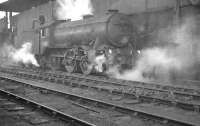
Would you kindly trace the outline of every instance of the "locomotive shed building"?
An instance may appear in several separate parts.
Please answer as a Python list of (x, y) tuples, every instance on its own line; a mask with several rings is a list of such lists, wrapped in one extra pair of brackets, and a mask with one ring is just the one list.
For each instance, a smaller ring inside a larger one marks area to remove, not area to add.
[[(131, 56), (134, 57), (132, 52), (133, 49), (136, 52), (144, 47), (160, 44), (164, 46), (168, 44), (167, 34), (160, 36), (159, 32), (163, 35), (160, 29), (165, 28), (168, 30), (166, 27), (175, 25), (181, 23), (182, 17), (192, 16), (200, 19), (200, 11), (199, 7), (200, 3), (199, 0), (130, 0), (90, 0), (93, 10), (93, 15), (95, 16), (104, 17), (102, 18), (93, 18), (101, 21), (83, 19), (83, 23), (77, 21), (78, 23), (71, 21), (65, 21), (57, 19), (57, 14), (56, 12), (59, 5), (55, 0), (9, 0), (0, 4), (0, 11), (5, 11), (6, 15), (4, 18), (0, 19), (0, 46), (2, 45), (1, 42), (6, 42), (8, 41), (18, 48), (22, 46), (24, 43), (29, 42), (33, 43), (32, 51), (36, 56), (36, 58), (40, 57), (42, 53), (41, 48), (45, 42), (51, 39), (50, 35), (50, 26), (56, 26), (52, 28), (54, 33), (57, 33), (57, 38), (51, 41), (56, 43), (57, 47), (50, 47), (51, 45), (47, 42), (49, 47), (56, 56), (59, 58), (60, 54), (61, 54), (63, 59), (64, 59), (67, 53), (64, 52), (67, 47), (59, 46), (58, 45), (61, 44), (66, 43), (67, 46), (66, 38), (68, 38), (75, 41), (71, 41), (71, 43), (75, 43), (76, 40), (79, 40), (86, 41), (96, 35), (92, 35), (87, 38), (83, 40), (82, 36), (79, 33), (79, 28), (84, 35), (85, 31), (83, 29), (88, 27), (78, 27), (75, 34), (69, 35), (71, 26), (77, 26), (86, 24), (84, 20), (92, 24), (99, 23), (104, 24), (96, 28), (103, 29), (99, 31), (94, 31), (98, 33), (108, 33), (106, 28), (106, 32), (104, 31), (104, 27), (108, 20), (111, 15), (107, 16), (108, 10), (112, 11), (119, 12), (125, 17), (123, 21), (121, 17), (117, 19), (121, 19), (116, 23), (132, 24), (126, 26), (132, 26), (130, 32), (133, 38), (126, 42), (126, 47), (130, 42), (132, 47), (129, 51), (129, 47), (121, 49), (124, 54), (128, 54), (126, 52), (131, 52)], [(186, 49), (193, 51), (193, 48), (199, 48), (192, 44)], [(157, 41), (149, 43), (149, 40), (153, 40), (156, 36), (160, 42), (159, 44)], [(105, 88), (108, 92), (112, 94), (112, 86)], [(122, 43), (113, 42), (116, 46), (112, 48), (116, 48)], [(52, 87), (56, 87), (53, 89), (58, 89), (58, 86), (51, 82)], [(134, 104), (140, 100), (137, 99), (133, 101), (132, 100), (130, 106), (134, 101)], [(15, 12), (19, 12), (19, 14), (13, 16), (12, 13)], [(174, 94), (169, 91), (170, 96), (174, 98)], [(166, 36), (166, 40), (159, 40), (159, 37), (165, 38)], [(132, 60), (129, 55), (125, 55), (128, 59)], [(79, 41), (75, 44), (79, 45), (83, 44)], [(62, 53), (59, 53), (53, 51), (57, 49)], [(200, 78), (199, 70), (197, 70), (198, 77)], [(192, 71), (188, 74), (197, 74)], [(200, 111), (199, 106), (196, 107), (198, 111)], [(91, 34), (90, 30), (93, 28), (90, 28), (88, 33)], [(161, 111), (160, 113), (165, 114), (167, 113)], [(100, 92), (102, 88), (97, 88)], [(197, 52), (194, 52), (194, 58)], [(87, 52), (82, 54), (87, 55)], [(89, 26), (93, 27), (93, 25), (89, 25)], [(91, 43), (85, 43), (88, 45)], [(68, 80), (73, 82), (74, 84), (73, 80)], [(38, 85), (42, 85), (40, 82)], [(173, 119), (173, 116), (169, 117)], [(65, 61), (63, 60), (58, 60), (59, 61)], [(120, 99), (118, 98), (112, 98), (115, 99)], [(127, 22), (125, 21), (127, 18)], [(64, 26), (64, 30), (62, 29)], [(48, 58), (51, 60), (52, 58)], [(197, 106), (193, 106), (194, 108)], [(129, 62), (133, 63), (132, 61)]]
[[(145, 45), (150, 43), (146, 41), (154, 37), (159, 33), (161, 28), (167, 27), (170, 24), (172, 24), (176, 21), (173, 19), (179, 19), (179, 17), (189, 15), (194, 15), (199, 13), (198, 6), (192, 4), (191, 0), (125, 0), (127, 1), (121, 0), (90, 0), (93, 8), (93, 15), (104, 15), (109, 10), (117, 10), (121, 13), (129, 15), (134, 28), (133, 31), (133, 37), (136, 42), (132, 43), (139, 49)], [(56, 12), (58, 5), (56, 0), (8, 0), (8, 1), (0, 4), (0, 10), (7, 12), (7, 17), (0, 20), (0, 31), (2, 35), (5, 33), (5, 29), (8, 29), (7, 19), (10, 19), (10, 31), (12, 31), (12, 36), (10, 37), (12, 41), (17, 48), (21, 47), (22, 43), (26, 42), (30, 42), (34, 43), (32, 49), (34, 54), (40, 54), (40, 50), (39, 43), (42, 41), (47, 41), (48, 31), (45, 26), (47, 26), (56, 20)], [(19, 12), (21, 13), (13, 17), (11, 12)], [(43, 23), (39, 22), (43, 19)], [(42, 30), (39, 33), (38, 30)]]
[[(194, 17), (200, 13), (199, 8), (199, 4), (198, 0), (124, 0), (90, 0), (93, 10), (93, 16), (99, 16), (104, 15), (110, 10), (118, 10), (120, 13), (128, 15), (130, 17), (133, 28), (133, 32), (132, 36), (133, 38), (132, 45), (134, 45), (134, 48), (140, 49), (147, 45), (153, 45), (158, 43), (156, 41), (149, 43), (148, 42), (157, 36), (159, 38), (160, 32), (162, 35), (162, 30), (159, 29), (165, 28), (172, 24), (179, 22), (180, 17), (186, 17), (189, 15), (195, 15)], [(22, 44), (26, 42), (30, 42), (34, 43), (32, 49), (33, 53), (36, 55), (42, 54), (41, 53), (40, 43), (44, 43), (48, 41), (48, 37), (49, 33), (48, 26), (58, 20), (56, 14), (57, 7), (59, 6), (56, 0), (9, 0), (0, 4), (0, 10), (7, 12), (6, 17), (0, 20), (0, 35), (3, 36), (8, 32), (12, 34), (9, 37), (9, 41), (14, 44), (18, 49)], [(19, 12), (19, 15), (12, 16), (12, 12)], [(191, 45), (188, 49), (192, 50), (196, 45)], [(168, 43), (168, 40), (166, 39), (162, 44)], [(7, 37), (1, 37), (2, 41)], [(10, 18), (10, 24), (8, 25), (9, 20)], [(166, 36), (161, 36), (162, 38)]]
[[(164, 27), (169, 24), (177, 13), (179, 13), (179, 9), (176, 9), (177, 4), (178, 5), (176, 0), (125, 0), (127, 1), (121, 0), (91, 0), (94, 15), (101, 15), (106, 14), (107, 10), (111, 10), (113, 9), (126, 14), (132, 16), (132, 20), (133, 24), (136, 29), (138, 35), (140, 35), (136, 37), (144, 37), (144, 33), (144, 31), (140, 29), (144, 29), (149, 32), (145, 32), (146, 33), (150, 33), (154, 32), (161, 27)], [(20, 12), (20, 14), (12, 18), (11, 24), (14, 30), (14, 38), (15, 44), (18, 48), (23, 41), (34, 41), (34, 44), (39, 42), (38, 34), (34, 34), (34, 30), (40, 27), (40, 25), (38, 22), (40, 16), (44, 16), (45, 20), (45, 24), (43, 25), (50, 23), (56, 19), (56, 12), (57, 5), (55, 0), (9, 0), (0, 4), (0, 10), (8, 12)], [(194, 8), (190, 8), (191, 3), (190, 0), (182, 0), (181, 6), (183, 7), (181, 10), (183, 14), (191, 13), (189, 12)], [(5, 23), (2, 18), (0, 22), (0, 28), (1, 32)], [(33, 47), (33, 52), (38, 52), (38, 47)], [(38, 46), (38, 44), (35, 44), (35, 46)], [(137, 39), (142, 40), (143, 39)]]

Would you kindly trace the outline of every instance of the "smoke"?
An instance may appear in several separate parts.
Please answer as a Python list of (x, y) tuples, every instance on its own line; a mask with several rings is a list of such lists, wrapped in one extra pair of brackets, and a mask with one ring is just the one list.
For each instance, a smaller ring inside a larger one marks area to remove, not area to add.
[(31, 64), (37, 67), (39, 67), (39, 65), (36, 59), (35, 58), (34, 54), (31, 53), (32, 47), (32, 43), (26, 42), (28, 43), (24, 43), (21, 48), (17, 49), (12, 46), (13, 45), (4, 44), (2, 48), (1, 49), (0, 56), (4, 58), (1, 58), (5, 60), (7, 65), (9, 64), (10, 65), (21, 63), (25, 64), (23, 65), (27, 65)]
[[(199, 51), (200, 47), (199, 42), (200, 38), (199, 38), (197, 29), (199, 29), (196, 20), (193, 18), (189, 18), (185, 20), (185, 21), (182, 25), (175, 27), (177, 28), (172, 28), (171, 33), (167, 32), (167, 31), (162, 35), (160, 36), (167, 36), (168, 39), (163, 41), (169, 41), (167, 45), (160, 47), (162, 46), (156, 46), (149, 48), (141, 50), (140, 49), (141, 52), (134, 68), (130, 70), (126, 71), (122, 73), (119, 73), (119, 70), (115, 68), (117, 67), (111, 69), (112, 73), (114, 73), (114, 77), (121, 79), (132, 80), (144, 81), (157, 80), (169, 80), (174, 79), (174, 76), (182, 76), (187, 77), (192, 76), (194, 80), (194, 75), (189, 75), (189, 74), (198, 72), (198, 70), (195, 66), (200, 64), (200, 56)], [(167, 37), (163, 38), (161, 39), (167, 39), (165, 38)]]
[(57, 15), (57, 18), (60, 19), (64, 20), (71, 19), (72, 21), (79, 20), (83, 19), (83, 16), (86, 15), (91, 15), (93, 10), (92, 5), (90, 0), (57, 0), (58, 5), (59, 5), (56, 11)]

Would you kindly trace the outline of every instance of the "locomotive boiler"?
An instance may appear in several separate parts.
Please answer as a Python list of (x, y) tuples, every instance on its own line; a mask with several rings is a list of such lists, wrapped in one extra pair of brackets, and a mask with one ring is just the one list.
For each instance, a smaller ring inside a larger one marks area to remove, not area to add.
[(89, 74), (97, 68), (96, 71), (103, 72), (111, 66), (116, 65), (125, 66), (132, 63), (130, 63), (131, 58), (127, 56), (131, 56), (131, 48), (129, 42), (131, 41), (132, 31), (132, 24), (130, 21), (128, 16), (117, 12), (113, 11), (103, 16), (98, 17), (94, 17), (88, 16), (82, 20), (74, 21), (58, 21), (51, 24), (47, 26), (41, 27), (41, 34), (44, 30), (48, 33), (46, 37), (41, 37), (40, 42), (40, 54), (39, 58), (41, 66), (49, 66), (54, 69), (65, 69), (69, 72), (73, 72), (80, 71), (85, 74)]

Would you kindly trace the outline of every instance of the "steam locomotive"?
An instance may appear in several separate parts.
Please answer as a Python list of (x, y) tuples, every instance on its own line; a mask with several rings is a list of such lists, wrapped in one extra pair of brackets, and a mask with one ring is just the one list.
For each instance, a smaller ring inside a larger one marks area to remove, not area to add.
[(73, 21), (68, 20), (66, 21), (57, 21), (47, 25), (40, 28), (41, 36), (45, 31), (47, 36), (45, 37), (40, 36), (40, 56), (37, 56), (37, 59), (42, 67), (48, 66), (52, 69), (64, 69), (69, 72), (81, 72), (84, 74), (89, 74), (92, 72), (104, 72), (110, 67), (117, 65), (121, 68), (126, 68), (131, 67), (130, 65), (132, 61), (132, 47), (130, 44), (131, 38), (132, 40), (133, 28), (129, 16), (119, 13), (115, 10), (110, 10), (106, 15), (102, 16), (94, 17), (90, 15), (86, 15), (83, 20)]
[[(177, 0), (177, 2), (170, 1), (168, 2), (160, 2), (154, 7), (154, 2), (140, 3), (138, 7), (134, 6), (129, 10), (136, 11), (128, 15), (124, 14), (122, 9), (119, 14), (119, 12), (115, 10), (109, 10), (108, 14), (91, 16), (92, 15), (86, 15), (83, 20), (72, 21), (68, 20), (52, 20), (45, 22), (47, 17), (45, 12), (43, 16), (39, 15), (36, 16), (36, 21), (31, 15), (26, 28), (22, 27), (30, 10), (30, 14), (35, 9), (27, 10), (27, 15), (24, 13), (13, 21), (16, 26), (17, 35), (13, 37), (19, 38), (13, 43), (19, 47), (25, 42), (21, 38), (27, 38), (33, 43), (33, 52), (41, 68), (61, 69), (70, 73), (75, 72), (80, 72), (87, 75), (93, 72), (98, 72), (103, 73), (109, 69), (116, 66), (121, 70), (132, 68), (137, 60), (137, 55), (139, 55), (139, 51), (152, 45), (154, 46), (158, 44), (162, 46), (169, 45), (169, 40), (166, 34), (158, 35), (166, 28), (173, 29), (174, 19), (177, 19), (181, 22), (184, 16), (193, 15), (195, 16), (200, 14), (199, 4), (199, 0), (190, 0), (190, 2), (181, 2), (181, 0)], [(40, 24), (38, 26), (34, 26), (38, 20)], [(32, 22), (34, 27), (30, 28), (29, 27)], [(15, 29), (13, 29), (13, 33), (15, 33)], [(162, 40), (158, 40), (160, 36)], [(23, 20), (18, 20), (23, 17)], [(165, 7), (162, 3), (167, 5)]]

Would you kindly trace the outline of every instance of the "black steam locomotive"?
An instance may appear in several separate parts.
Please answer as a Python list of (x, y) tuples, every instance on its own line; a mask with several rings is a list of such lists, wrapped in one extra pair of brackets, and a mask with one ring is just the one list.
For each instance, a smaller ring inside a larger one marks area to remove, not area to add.
[[(30, 20), (24, 29), (23, 24), (26, 20), (26, 16), (28, 17), (29, 11), (34, 11), (34, 9), (27, 11), (27, 15), (20, 15), (14, 22), (15, 28), (12, 29), (12, 34), (17, 34), (10, 38), (16, 38), (13, 43), (18, 48), (28, 40), (33, 44), (33, 52), (37, 60), (42, 68), (47, 68), (64, 70), (71, 73), (74, 72), (80, 72), (84, 74), (89, 74), (93, 72), (99, 72), (103, 73), (112, 67), (118, 67), (118, 70), (122, 70), (133, 67), (141, 50), (149, 47), (158, 46), (175, 46), (169, 41), (171, 41), (166, 34), (162, 34), (163, 31), (170, 32), (176, 24), (182, 24), (184, 17), (193, 16), (195, 17), (200, 14), (199, 4), (199, 0), (192, 0), (188, 1), (184, 0), (178, 0), (175, 2), (171, 1), (167, 2), (163, 0), (154, 6), (155, 2), (151, 1), (141, 4), (139, 1), (138, 7), (134, 6), (130, 9), (132, 13), (127, 13), (130, 15), (123, 14), (123, 10), (119, 10), (122, 14), (115, 10), (111, 10), (106, 14), (102, 16), (97, 16), (98, 14), (94, 16), (86, 15), (83, 20), (74, 21), (66, 20), (51, 20), (55, 18), (52, 16), (50, 21), (45, 22), (46, 18), (47, 18), (46, 13), (37, 15), (34, 19), (30, 15)], [(24, 20), (19, 20), (20, 18), (24, 18)], [(37, 25), (38, 20), (40, 24)], [(31, 23), (33, 26), (31, 29)], [(6, 35), (2, 34), (0, 35), (4, 36)]]
[[(119, 13), (115, 10), (110, 11), (106, 15), (99, 17), (94, 17), (90, 15), (86, 15), (83, 20), (73, 21), (68, 20), (66, 21), (57, 21), (47, 25), (43, 25), (40, 29), (41, 34), (40, 38), (39, 47), (40, 55), (37, 56), (37, 59), (42, 68), (47, 66), (53, 69), (64, 69), (69, 72), (76, 72), (78, 71), (84, 74), (89, 74), (92, 72), (102, 72), (106, 71), (109, 67), (117, 65), (122, 68), (129, 68), (132, 61), (132, 46), (130, 42), (132, 38), (133, 31), (132, 24), (129, 17), (126, 15)], [(46, 32), (46, 37), (42, 36), (43, 32)]]

